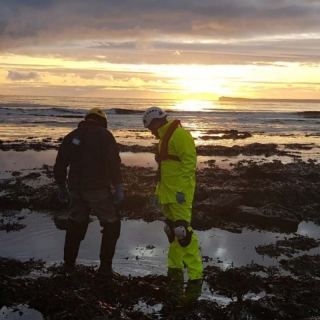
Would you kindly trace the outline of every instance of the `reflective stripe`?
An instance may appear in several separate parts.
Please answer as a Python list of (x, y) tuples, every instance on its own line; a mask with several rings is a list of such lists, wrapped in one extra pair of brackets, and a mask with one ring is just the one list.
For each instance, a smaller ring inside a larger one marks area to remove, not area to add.
[[(180, 124), (180, 120), (175, 119), (170, 125), (162, 141), (160, 151), (157, 157), (158, 159), (157, 158), (158, 163), (161, 163), (161, 161), (168, 159), (179, 161), (180, 161), (179, 157), (178, 156), (170, 155), (168, 153), (168, 144), (171, 137), (173, 133)], [(174, 156), (174, 160), (173, 158)]]
[(166, 160), (167, 159), (168, 159), (181, 162), (180, 158), (179, 157), (175, 155), (167, 154)]
[(158, 169), (157, 178), (159, 182), (161, 179), (161, 170), (160, 165), (161, 167), (161, 162), (168, 159), (181, 162), (180, 158), (178, 156), (174, 155), (168, 154), (168, 144), (171, 137), (174, 132), (179, 125), (181, 125), (179, 120), (175, 119), (170, 125), (165, 135), (161, 144), (160, 151), (156, 156), (155, 158), (158, 164)]

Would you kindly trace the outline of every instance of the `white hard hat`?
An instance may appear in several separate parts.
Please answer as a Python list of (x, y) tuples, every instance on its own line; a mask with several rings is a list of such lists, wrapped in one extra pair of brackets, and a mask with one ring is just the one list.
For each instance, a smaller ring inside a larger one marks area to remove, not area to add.
[(150, 107), (144, 112), (143, 117), (143, 121), (144, 127), (148, 127), (153, 119), (160, 119), (168, 115), (167, 114), (165, 111), (158, 107)]

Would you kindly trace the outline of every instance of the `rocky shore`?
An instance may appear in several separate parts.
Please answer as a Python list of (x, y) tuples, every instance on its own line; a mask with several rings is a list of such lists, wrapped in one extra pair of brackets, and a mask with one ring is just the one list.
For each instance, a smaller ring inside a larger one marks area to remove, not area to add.
[[(273, 155), (291, 156), (293, 161), (284, 164), (280, 160), (267, 162), (252, 160), (240, 160), (226, 169), (218, 167), (214, 160), (209, 160), (204, 168), (197, 170), (197, 186), (195, 196), (192, 225), (195, 230), (206, 230), (217, 228), (240, 234), (244, 228), (282, 233), (286, 235), (285, 240), (276, 241), (270, 245), (256, 247), (256, 252), (260, 255), (272, 257), (288, 257), (279, 261), (279, 267), (265, 267), (254, 263), (240, 267), (223, 268), (216, 264), (208, 265), (205, 269), (205, 282), (211, 292), (231, 300), (227, 305), (218, 304), (215, 300), (199, 300), (191, 294), (180, 294), (165, 276), (126, 277), (110, 280), (101, 278), (92, 267), (79, 265), (73, 273), (64, 273), (60, 265), (48, 267), (44, 261), (22, 261), (0, 257), (0, 308), (26, 304), (31, 308), (40, 311), (45, 319), (242, 319), (307, 319), (320, 319), (320, 255), (308, 255), (309, 250), (319, 247), (320, 240), (296, 234), (298, 226), (302, 221), (310, 221), (320, 226), (320, 164), (314, 159), (303, 161), (291, 153), (292, 147), (280, 148), (275, 144), (253, 144), (245, 146), (202, 146), (198, 148), (198, 155), (230, 157), (242, 154), (267, 158)], [(0, 180), (0, 232), (14, 232), (24, 228), (23, 220), (14, 214), (24, 209), (49, 213), (55, 221), (63, 220), (68, 210), (57, 201), (57, 192), (52, 173), (52, 167), (46, 165), (26, 171), (13, 171), (4, 179)], [(123, 218), (143, 220), (149, 222), (162, 219), (161, 210), (153, 205), (152, 191), (156, 183), (154, 168), (123, 166), (125, 202), (121, 213)], [(1, 152), (12, 150), (18, 151), (55, 149), (59, 141), (49, 141), (34, 142), (0, 142)], [(121, 152), (152, 152), (153, 147), (120, 145)], [(303, 150), (311, 146), (295, 145), (295, 149)], [(203, 256), (204, 262), (210, 258)], [(32, 276), (36, 270), (37, 276)]]

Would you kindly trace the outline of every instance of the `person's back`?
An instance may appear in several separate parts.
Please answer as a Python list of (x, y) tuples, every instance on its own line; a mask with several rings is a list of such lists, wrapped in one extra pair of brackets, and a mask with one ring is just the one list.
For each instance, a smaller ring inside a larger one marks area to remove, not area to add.
[(121, 182), (121, 175), (119, 165), (121, 161), (118, 150), (117, 145), (113, 136), (110, 132), (95, 122), (91, 121), (82, 121), (77, 128), (65, 137), (61, 146), (54, 169), (55, 178), (58, 184), (65, 182), (65, 167), (69, 165), (68, 183), (69, 189), (97, 189), (110, 187), (111, 182), (114, 184)]

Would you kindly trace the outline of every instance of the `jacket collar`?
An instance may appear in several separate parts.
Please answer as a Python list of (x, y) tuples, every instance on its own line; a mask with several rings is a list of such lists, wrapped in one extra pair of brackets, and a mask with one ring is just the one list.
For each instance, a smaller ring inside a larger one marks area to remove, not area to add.
[(170, 120), (163, 126), (158, 129), (158, 133), (161, 140), (165, 135), (172, 122), (175, 120), (173, 119), (171, 120)]
[(98, 122), (93, 120), (85, 120), (81, 121), (78, 125), (78, 127), (89, 126), (96, 126), (105, 128), (104, 127), (104, 126)]

